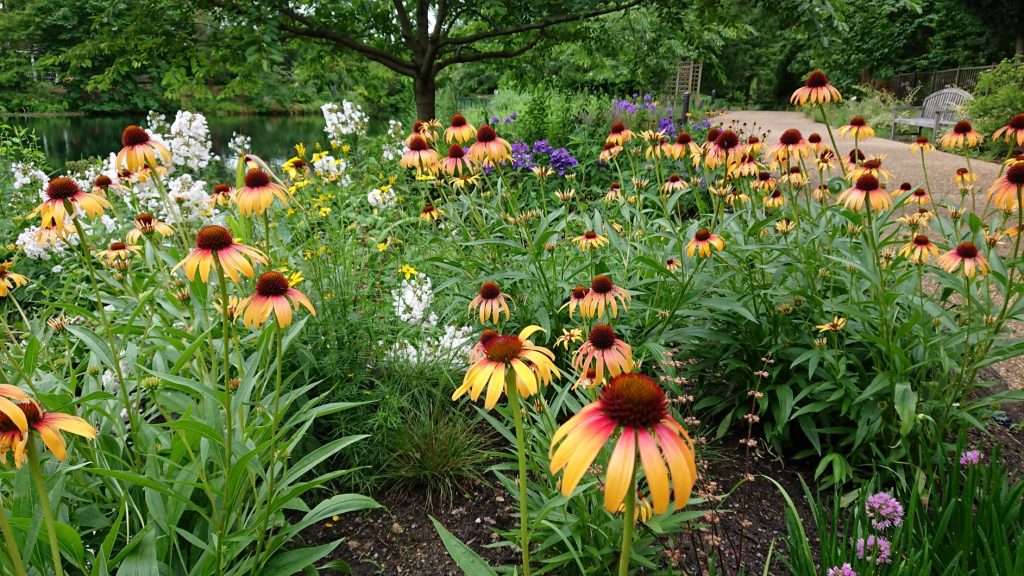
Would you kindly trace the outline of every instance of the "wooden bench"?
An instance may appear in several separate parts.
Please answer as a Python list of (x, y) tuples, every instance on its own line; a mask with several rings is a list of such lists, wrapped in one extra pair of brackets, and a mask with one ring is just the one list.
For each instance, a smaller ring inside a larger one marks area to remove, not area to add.
[[(924, 100), (922, 106), (898, 106), (894, 109), (891, 130), (891, 138), (895, 138), (897, 126), (902, 125), (916, 127), (919, 135), (922, 129), (929, 128), (933, 130), (933, 139), (937, 137), (940, 127), (945, 126), (951, 126), (956, 123), (958, 108), (965, 102), (974, 98), (971, 94), (959, 88), (945, 88), (927, 96)], [(908, 110), (917, 111), (918, 115), (911, 117), (904, 117), (899, 114)]]

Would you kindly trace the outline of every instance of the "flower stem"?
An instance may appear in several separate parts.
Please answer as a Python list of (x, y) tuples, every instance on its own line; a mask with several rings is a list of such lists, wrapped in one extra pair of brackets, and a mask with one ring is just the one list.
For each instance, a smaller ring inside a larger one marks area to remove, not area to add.
[(844, 178), (847, 176), (846, 168), (842, 158), (841, 153), (837, 145), (830, 125), (828, 121), (827, 116), (823, 104), (819, 103), (818, 105), (822, 115), (823, 122), (825, 125), (832, 144), (833, 150), (838, 160), (838, 163), (842, 171)]
[(34, 438), (30, 437), (27, 443), (27, 452), (30, 471), (36, 487), (42, 513), (48, 534), (52, 559), (56, 576), (63, 576), (63, 571), (56, 531), (48, 494), (39, 458), (38, 449)]
[(520, 517), (520, 544), (522, 552), (523, 576), (530, 576), (529, 545), (527, 471), (523, 417), (521, 412), (515, 370), (507, 369), (505, 379), (506, 392), (513, 415), (516, 435), (519, 475), (519, 487), (520, 493), (519, 497)]
[[(276, 467), (278, 456), (277, 441), (276, 437), (280, 420), (279, 415), (282, 384), (282, 369), (284, 352), (283, 347), (283, 328), (275, 325), (275, 337), (277, 355), (276, 362), (276, 370), (275, 389), (271, 417), (271, 430), (270, 447), (271, 453), (268, 474), (267, 508), (261, 523), (259, 534), (264, 535), (267, 542), (266, 545), (268, 549), (271, 533), (267, 530), (271, 513), (271, 508), (275, 494)], [(261, 537), (257, 542), (255, 560), (253, 566), (255, 572), (260, 565), (260, 551), (265, 540)]]
[(636, 486), (636, 466), (634, 465), (631, 475), (628, 490), (625, 499), (623, 517), (623, 530), (620, 557), (618, 567), (618, 576), (629, 576), (629, 566), (633, 540), (633, 534), (635, 522)]
[[(232, 465), (233, 426), (232, 395), (230, 387), (230, 338), (229, 299), (225, 272), (218, 256), (215, 261), (222, 304), (222, 331), (224, 370), (223, 378), (225, 399), (224, 403), (226, 419), (225, 442), (225, 459), (224, 472), (226, 481), (229, 475)], [(218, 574), (223, 574), (223, 544), (228, 531), (226, 519), (228, 510), (226, 506), (221, 512), (217, 553)], [(225, 483), (225, 492), (228, 487)]]
[(15, 576), (26, 576), (27, 574), (11, 527), (8, 521), (6, 513), (3, 508), (1, 500), (0, 503), (0, 532), (2, 532), (8, 555), (12, 562)]

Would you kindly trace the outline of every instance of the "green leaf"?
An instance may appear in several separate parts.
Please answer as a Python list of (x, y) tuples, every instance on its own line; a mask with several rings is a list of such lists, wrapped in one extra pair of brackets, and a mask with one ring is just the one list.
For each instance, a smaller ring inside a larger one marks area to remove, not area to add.
[(114, 362), (110, 353), (110, 348), (107, 342), (92, 331), (80, 325), (69, 324), (65, 327), (69, 332), (73, 334), (94, 354), (99, 357), (104, 366), (110, 367), (114, 367)]
[(332, 542), (315, 547), (311, 547), (288, 550), (274, 555), (259, 573), (271, 576), (288, 575), (295, 574), (305, 569), (332, 552), (342, 540)]
[(497, 574), (479, 555), (460, 540), (445, 529), (441, 523), (431, 516), (430, 519), (441, 538), (443, 544), (451, 557), (467, 576), (497, 576)]
[(918, 396), (912, 389), (909, 383), (904, 382), (896, 384), (894, 394), (894, 406), (901, 420), (900, 432), (902, 436), (906, 436), (913, 428), (915, 421)]

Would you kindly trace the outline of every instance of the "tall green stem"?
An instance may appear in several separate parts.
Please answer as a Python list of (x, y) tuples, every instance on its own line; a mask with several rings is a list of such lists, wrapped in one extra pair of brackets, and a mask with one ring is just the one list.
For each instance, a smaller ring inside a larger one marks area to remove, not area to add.
[(620, 557), (618, 567), (618, 576), (629, 576), (629, 566), (631, 554), (635, 521), (636, 489), (636, 465), (634, 465), (630, 478), (628, 490), (625, 499), (625, 506), (623, 514), (623, 530)]
[(267, 530), (271, 513), (271, 507), (274, 500), (276, 473), (276, 467), (278, 455), (277, 442), (277, 433), (279, 425), (280, 399), (283, 379), (282, 375), (284, 350), (283, 345), (283, 328), (276, 325), (275, 332), (276, 351), (277, 349), (275, 388), (271, 418), (271, 442), (270, 446), (271, 454), (268, 474), (267, 505), (259, 533), (261, 537), (257, 540), (257, 548), (253, 567), (255, 573), (260, 564), (260, 551), (265, 538), (268, 549), (271, 533)]
[(844, 177), (844, 179), (847, 175), (845, 164), (843, 161), (841, 153), (837, 145), (823, 105), (820, 102), (818, 105), (822, 115), (823, 122), (825, 125), (835, 154), (837, 158)]
[[(230, 335), (229, 300), (226, 277), (222, 264), (218, 256), (215, 260), (215, 267), (217, 271), (221, 298), (223, 355), (223, 365), (224, 403), (226, 419), (225, 444), (225, 495), (228, 490), (227, 481), (232, 465), (233, 427), (233, 399), (230, 386)], [(226, 519), (229, 508), (225, 505), (221, 512), (218, 541), (217, 554), (218, 574), (223, 574), (223, 543), (226, 537), (228, 530)]]
[(8, 555), (12, 562), (15, 576), (26, 576), (26, 572), (14, 535), (13, 531), (8, 521), (6, 513), (3, 508), (1, 500), (0, 502), (0, 532), (2, 532)]
[(522, 554), (523, 576), (530, 576), (529, 545), (527, 473), (526, 452), (523, 417), (521, 410), (515, 372), (510, 367), (506, 370), (505, 385), (510, 407), (513, 414), (517, 444), (520, 495), (519, 499), (521, 532), (520, 539)]
[(48, 493), (39, 458), (38, 449), (34, 438), (30, 436), (27, 443), (27, 449), (28, 459), (31, 475), (35, 484), (45, 525), (48, 533), (51, 555), (56, 576), (64, 576), (55, 525), (50, 505)]

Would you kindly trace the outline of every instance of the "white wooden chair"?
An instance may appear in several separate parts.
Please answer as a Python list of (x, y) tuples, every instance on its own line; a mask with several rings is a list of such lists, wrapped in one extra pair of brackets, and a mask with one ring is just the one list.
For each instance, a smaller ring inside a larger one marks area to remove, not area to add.
[[(933, 139), (937, 137), (940, 127), (951, 126), (956, 123), (958, 108), (965, 102), (974, 98), (971, 94), (959, 88), (944, 88), (927, 96), (924, 100), (922, 106), (913, 107), (907, 106), (898, 106), (894, 109), (891, 130), (891, 138), (895, 138), (897, 127), (901, 125), (916, 127), (919, 135), (923, 128), (933, 129)], [(912, 110), (917, 112), (918, 116), (900, 116), (901, 112)]]

